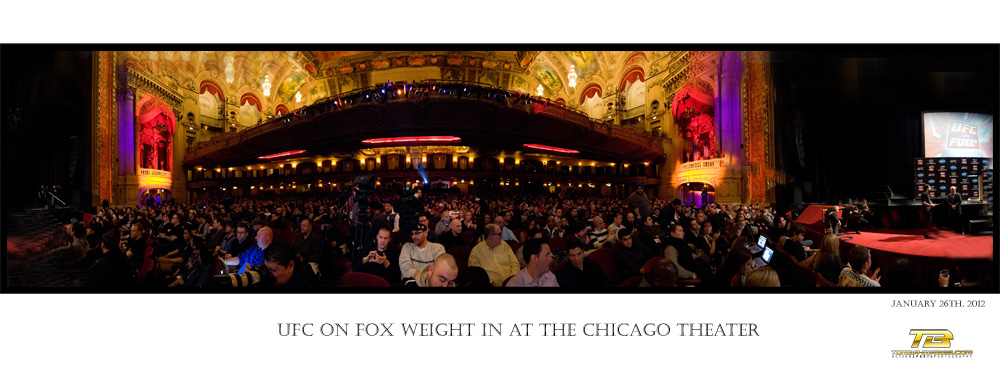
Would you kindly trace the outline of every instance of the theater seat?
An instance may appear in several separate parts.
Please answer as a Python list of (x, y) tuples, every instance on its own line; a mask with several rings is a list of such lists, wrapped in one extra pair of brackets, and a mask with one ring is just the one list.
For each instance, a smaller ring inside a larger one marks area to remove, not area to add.
[(280, 241), (290, 246), (293, 244), (297, 234), (295, 231), (290, 230), (286, 230), (281, 233)]
[(620, 284), (619, 287), (638, 287), (642, 279), (642, 276), (634, 276), (627, 279)]
[(566, 251), (565, 239), (558, 237), (553, 237), (548, 239), (548, 243), (552, 253), (560, 253)]
[(502, 287), (507, 287), (507, 285), (510, 279), (512, 279), (514, 275), (511, 275), (504, 280), (502, 284)]
[(465, 231), (461, 233), (460, 238), (462, 242), (463, 243), (467, 245), (471, 244), (471, 240), (472, 241), (475, 234), (475, 232), (471, 230), (467, 231)]
[(145, 280), (147, 275), (152, 271), (155, 265), (154, 260), (150, 257), (144, 257), (144, 260), (138, 272), (137, 278), (136, 282), (138, 287), (144, 287)]
[(339, 287), (390, 287), (390, 284), (384, 279), (375, 275), (359, 272), (348, 272), (342, 276), (339, 282), (334, 286)]
[(517, 251), (523, 244), (519, 242), (514, 242), (516, 243), (509, 244), (509, 245), (514, 253), (516, 254)]
[(620, 284), (621, 279), (611, 248), (600, 248), (590, 253), (587, 257), (599, 264), (603, 270), (608, 281), (612, 284)]
[(470, 248), (463, 246), (454, 246), (454, 247), (447, 249), (447, 253), (454, 257), (458, 266), (460, 274), (468, 267), (468, 263), (470, 255)]
[(642, 274), (644, 274), (648, 273), (652, 271), (652, 269), (658, 261), (665, 259), (664, 257), (654, 257), (650, 259), (644, 264), (644, 265), (641, 270)]

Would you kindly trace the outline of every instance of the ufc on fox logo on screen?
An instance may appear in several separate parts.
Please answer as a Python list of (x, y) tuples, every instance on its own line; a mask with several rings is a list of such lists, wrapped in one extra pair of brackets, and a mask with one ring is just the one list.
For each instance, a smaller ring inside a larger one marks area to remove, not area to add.
[(912, 336), (910, 350), (892, 350), (892, 358), (967, 358), (972, 356), (973, 352), (970, 350), (952, 350), (952, 341), (956, 338), (951, 330), (944, 329), (911, 329), (909, 333)]

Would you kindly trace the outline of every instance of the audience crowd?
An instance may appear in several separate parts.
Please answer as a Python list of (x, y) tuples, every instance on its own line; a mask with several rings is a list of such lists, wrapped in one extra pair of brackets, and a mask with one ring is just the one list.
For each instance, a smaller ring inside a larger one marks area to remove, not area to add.
[[(682, 204), (680, 200), (648, 199), (640, 186), (637, 192), (623, 198), (567, 193), (460, 193), (449, 190), (420, 192), (413, 196), (381, 191), (367, 193), (367, 199), (332, 195), (267, 196), (184, 202), (168, 201), (154, 207), (108, 207), (67, 229), (73, 240), (52, 252), (65, 265), (87, 271), (80, 285), (104, 287), (222, 287), (281, 288), (378, 286), (537, 287), (657, 287), (690, 286), (707, 288), (848, 286), (855, 287), (880, 287), (879, 269), (872, 270), (869, 250), (857, 245), (842, 257), (837, 222), (829, 222), (817, 250), (805, 237), (808, 231), (787, 212), (780, 214), (772, 207), (737, 204), (710, 204), (703, 208)], [(761, 260), (763, 249), (754, 246), (762, 235), (774, 253), (768, 263)], [(988, 275), (965, 273), (963, 283), (980, 285)], [(858, 216), (846, 215), (844, 225), (857, 231)], [(354, 202), (368, 199), (367, 207)], [(942, 277), (944, 287), (951, 282)]]

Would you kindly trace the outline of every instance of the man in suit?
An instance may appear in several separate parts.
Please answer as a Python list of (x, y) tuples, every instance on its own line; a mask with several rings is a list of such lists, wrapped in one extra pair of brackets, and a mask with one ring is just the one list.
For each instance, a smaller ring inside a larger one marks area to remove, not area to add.
[(933, 208), (937, 206), (938, 204), (933, 203), (930, 198), (928, 193), (925, 189), (921, 194), (921, 201), (925, 214), (927, 221), (927, 225), (924, 236), (927, 239), (933, 239), (932, 234), (936, 234), (938, 230), (934, 227), (933, 216)]
[(955, 231), (961, 234), (964, 234), (964, 222), (962, 218), (962, 211), (961, 207), (962, 201), (962, 196), (957, 192), (957, 188), (955, 186), (951, 186), (946, 199), (947, 207), (948, 205), (949, 219), (950, 223)]

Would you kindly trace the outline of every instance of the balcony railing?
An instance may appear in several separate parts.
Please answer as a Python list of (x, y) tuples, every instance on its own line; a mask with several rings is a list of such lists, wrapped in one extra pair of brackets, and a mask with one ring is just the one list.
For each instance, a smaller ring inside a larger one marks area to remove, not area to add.
[(392, 83), (365, 88), (322, 99), (311, 105), (297, 109), (285, 115), (276, 117), (255, 126), (233, 133), (227, 133), (196, 144), (187, 154), (210, 148), (214, 150), (223, 149), (243, 141), (248, 138), (283, 125), (325, 113), (353, 108), (364, 105), (406, 102), (431, 98), (437, 99), (442, 98), (472, 100), (484, 102), (492, 102), (504, 107), (524, 109), (527, 113), (542, 114), (562, 118), (581, 125), (587, 126), (596, 131), (611, 133), (626, 140), (647, 145), (652, 141), (657, 144), (661, 138), (646, 131), (644, 127), (607, 124), (603, 120), (591, 118), (579, 109), (556, 103), (552, 100), (478, 83), (443, 81), (426, 81), (418, 83)]

